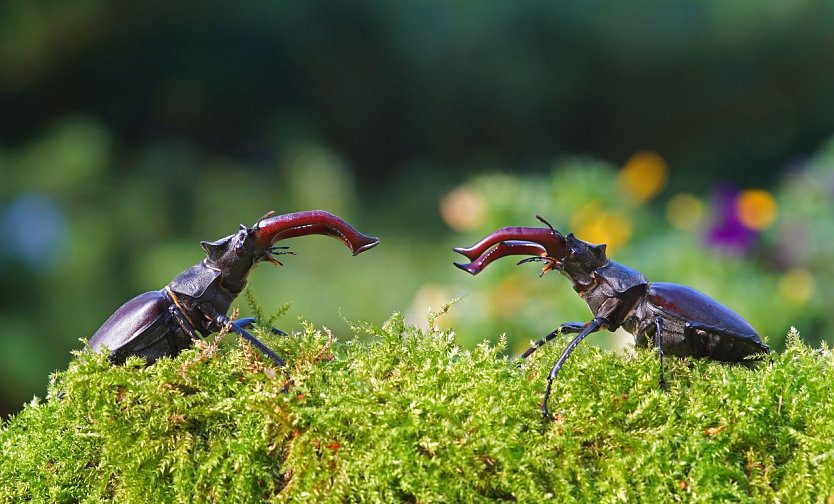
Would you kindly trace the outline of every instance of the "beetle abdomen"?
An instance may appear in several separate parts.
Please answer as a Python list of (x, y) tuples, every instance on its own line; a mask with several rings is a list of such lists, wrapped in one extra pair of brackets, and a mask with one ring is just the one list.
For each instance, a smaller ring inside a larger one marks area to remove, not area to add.
[(94, 353), (105, 347), (111, 351), (111, 360), (117, 363), (124, 362), (126, 355), (137, 355), (144, 356), (151, 362), (164, 355), (171, 355), (175, 349), (171, 348), (170, 338), (179, 336), (178, 327), (169, 312), (170, 303), (161, 291), (151, 291), (139, 295), (128, 301), (113, 313), (96, 332), (87, 344)]
[[(663, 339), (664, 351), (676, 355), (687, 355), (697, 357), (707, 357), (717, 360), (735, 362), (743, 360), (747, 356), (769, 351), (769, 347), (762, 342), (757, 332), (744, 318), (712, 298), (701, 292), (686, 286), (668, 283), (659, 282), (650, 284), (646, 297), (647, 309), (655, 315), (647, 317), (646, 324), (650, 323), (653, 318), (658, 316), (663, 319)], [(687, 323), (692, 326), (687, 333), (686, 327)]]
[(653, 305), (673, 315), (677, 315), (683, 319), (695, 321), (703, 324), (722, 327), (727, 330), (757, 338), (757, 332), (744, 318), (714, 299), (703, 293), (687, 286), (662, 282), (651, 283), (647, 292), (647, 300)]

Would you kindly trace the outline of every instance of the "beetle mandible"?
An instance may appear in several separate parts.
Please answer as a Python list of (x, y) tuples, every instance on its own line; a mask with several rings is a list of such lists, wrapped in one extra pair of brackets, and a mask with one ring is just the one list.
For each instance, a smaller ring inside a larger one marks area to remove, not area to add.
[(150, 364), (163, 356), (173, 356), (191, 345), (196, 338), (204, 337), (225, 327), (253, 343), (279, 367), (285, 366), (283, 360), (244, 328), (255, 321), (251, 318), (232, 321), (226, 315), (233, 301), (246, 285), (248, 272), (259, 263), (265, 261), (281, 265), (274, 255), (293, 254), (287, 248), (273, 245), (280, 240), (314, 234), (327, 235), (339, 239), (356, 255), (377, 245), (378, 238), (364, 235), (337, 216), (325, 211), (316, 210), (277, 215), (270, 211), (249, 228), (244, 225), (234, 234), (213, 242), (200, 242), (208, 257), (180, 274), (161, 290), (143, 293), (128, 301), (113, 313), (95, 333), (87, 345), (92, 352), (104, 347), (109, 349), (111, 362), (121, 364), (131, 355), (143, 356)]
[(545, 417), (550, 417), (547, 405), (552, 385), (567, 358), (585, 337), (601, 329), (613, 331), (620, 327), (634, 335), (637, 346), (646, 346), (651, 339), (660, 358), (660, 385), (664, 386), (663, 355), (704, 357), (727, 362), (740, 362), (756, 354), (771, 352), (753, 327), (738, 314), (705, 294), (687, 286), (660, 282), (649, 282), (642, 273), (607, 258), (605, 244), (595, 245), (576, 238), (571, 232), (564, 236), (540, 216), (536, 216), (547, 228), (507, 227), (496, 230), (471, 247), (462, 247), (453, 249), (470, 260), (469, 264), (454, 263), (458, 267), (475, 276), (494, 260), (511, 255), (530, 255), (517, 263), (540, 262), (545, 264), (541, 276), (552, 268), (571, 280), (575, 291), (585, 300), (595, 317), (587, 323), (575, 322), (563, 323), (522, 354), (524, 359), (558, 334), (577, 333), (549, 372), (542, 408)]

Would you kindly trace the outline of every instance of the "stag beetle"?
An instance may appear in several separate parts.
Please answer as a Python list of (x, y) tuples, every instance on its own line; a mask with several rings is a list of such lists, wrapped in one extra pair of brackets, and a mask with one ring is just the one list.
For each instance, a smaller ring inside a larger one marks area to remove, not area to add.
[(317, 210), (273, 216), (274, 212), (267, 213), (250, 228), (242, 224), (237, 233), (213, 242), (200, 242), (208, 257), (179, 275), (161, 290), (143, 293), (128, 301), (113, 313), (95, 333), (88, 343), (90, 351), (97, 351), (102, 347), (109, 348), (109, 361), (120, 365), (131, 355), (144, 356), (149, 364), (164, 356), (175, 356), (199, 337), (205, 337), (224, 328), (235, 332), (255, 345), (279, 367), (284, 367), (283, 359), (243, 328), (255, 322), (250, 318), (231, 321), (226, 314), (232, 302), (245, 286), (249, 271), (262, 261), (283, 265), (273, 256), (294, 253), (273, 244), (280, 240), (314, 234), (328, 235), (339, 239), (356, 255), (377, 245), (379, 238), (363, 235), (342, 219), (328, 212)]
[(471, 260), (469, 264), (454, 263), (457, 267), (475, 276), (494, 260), (511, 255), (531, 255), (517, 263), (540, 262), (545, 264), (540, 276), (553, 268), (570, 279), (576, 292), (586, 301), (594, 316), (588, 323), (568, 322), (546, 335), (521, 355), (525, 358), (559, 334), (578, 333), (561, 355), (549, 373), (542, 409), (545, 417), (550, 418), (547, 406), (552, 384), (569, 355), (586, 336), (601, 329), (616, 330), (619, 326), (634, 335), (636, 345), (646, 347), (650, 338), (657, 349), (660, 362), (660, 385), (665, 386), (663, 375), (663, 355), (668, 354), (679, 356), (705, 357), (726, 362), (740, 362), (755, 354), (771, 352), (751, 325), (739, 315), (705, 294), (686, 286), (669, 283), (649, 282), (642, 273), (606, 258), (606, 244), (595, 245), (576, 238), (571, 232), (564, 236), (540, 216), (535, 216), (548, 228), (508, 227), (498, 229), (473, 246), (453, 249)]

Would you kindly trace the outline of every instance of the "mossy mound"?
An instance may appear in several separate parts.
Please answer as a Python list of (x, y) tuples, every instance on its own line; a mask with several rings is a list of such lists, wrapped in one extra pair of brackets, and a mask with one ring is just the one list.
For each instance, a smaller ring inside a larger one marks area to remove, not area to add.
[(374, 501), (465, 502), (502, 500), (609, 501), (772, 500), (810, 503), (834, 494), (834, 365), (831, 350), (807, 348), (793, 332), (786, 351), (754, 370), (702, 360), (667, 360), (668, 391), (658, 388), (658, 362), (652, 351), (639, 350), (623, 355), (586, 346), (573, 355), (558, 378), (551, 403), (555, 420), (544, 425), (539, 411), (546, 373), (568, 339), (562, 337), (539, 351), (527, 365), (502, 355), (502, 344), (462, 351), (448, 330), (420, 331), (395, 315), (383, 325), (355, 324), (356, 335), (372, 335), (372, 341), (334, 341), (330, 334), (305, 323), (304, 331), (282, 338), (261, 331), (257, 333), (289, 362), (285, 376), (247, 344), (225, 338), (217, 345), (204, 344), (147, 367), (137, 358), (120, 367), (111, 367), (101, 355), (74, 358), (67, 370), (54, 374), (46, 401), (35, 400), (0, 430), (0, 496), (6, 501), (229, 502), (290, 501)]

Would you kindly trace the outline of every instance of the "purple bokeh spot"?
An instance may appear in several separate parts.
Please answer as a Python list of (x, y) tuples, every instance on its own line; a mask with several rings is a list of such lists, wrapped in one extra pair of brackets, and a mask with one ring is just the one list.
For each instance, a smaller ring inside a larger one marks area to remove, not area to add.
[(741, 253), (747, 252), (755, 245), (757, 238), (757, 232), (744, 226), (738, 218), (735, 211), (735, 202), (739, 192), (732, 187), (722, 186), (715, 190), (713, 196), (713, 223), (707, 232), (706, 238), (709, 245)]

